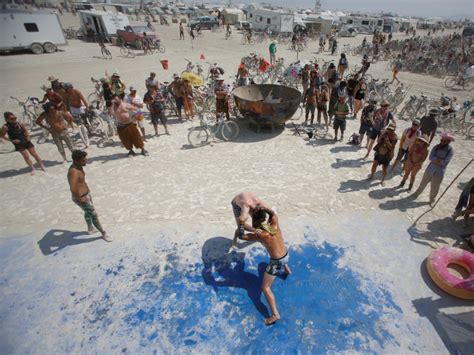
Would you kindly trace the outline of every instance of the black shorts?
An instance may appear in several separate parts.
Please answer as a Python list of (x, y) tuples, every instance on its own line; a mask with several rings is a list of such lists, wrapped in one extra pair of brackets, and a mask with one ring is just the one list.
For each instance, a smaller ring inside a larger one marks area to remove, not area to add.
[(177, 109), (180, 111), (182, 109), (184, 100), (183, 101), (183, 97), (176, 97), (175, 100)]
[(381, 165), (386, 167), (387, 166), (390, 164), (390, 160), (391, 160), (390, 156), (386, 154), (384, 155), (377, 153), (375, 153), (375, 155), (374, 160), (378, 162)]
[(33, 148), (35, 146), (30, 142), (32, 141), (28, 141), (28, 142), (16, 144), (14, 144), (15, 150), (16, 151), (22, 151)]
[(372, 128), (370, 131), (370, 137), (369, 135), (370, 139), (376, 140), (375, 139), (379, 136), (381, 131), (373, 127)]
[(343, 132), (346, 128), (346, 120), (342, 120), (335, 118), (333, 127), (336, 131), (336, 129), (341, 129)]

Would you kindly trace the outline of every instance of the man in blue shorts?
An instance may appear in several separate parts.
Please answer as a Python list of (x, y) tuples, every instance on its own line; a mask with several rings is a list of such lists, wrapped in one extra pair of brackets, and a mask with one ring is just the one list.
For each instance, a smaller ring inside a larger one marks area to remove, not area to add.
[[(262, 290), (271, 309), (271, 315), (264, 321), (266, 325), (272, 325), (281, 318), (277, 308), (275, 297), (271, 289), (272, 284), (278, 274), (283, 273), (285, 276), (291, 274), (291, 270), (288, 265), (289, 257), (288, 251), (285, 245), (282, 233), (279, 227), (278, 220), (276, 213), (270, 209), (263, 207), (258, 207), (252, 214), (252, 225), (257, 230), (253, 233), (244, 234), (239, 236), (240, 239), (248, 241), (259, 241), (265, 246), (270, 256), (270, 261), (266, 268), (262, 284)], [(268, 223), (266, 221), (268, 213)]]

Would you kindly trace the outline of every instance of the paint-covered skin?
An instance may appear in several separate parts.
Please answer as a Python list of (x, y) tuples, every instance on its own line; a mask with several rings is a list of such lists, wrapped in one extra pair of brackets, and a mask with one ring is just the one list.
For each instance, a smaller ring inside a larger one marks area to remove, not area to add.
[[(59, 249), (47, 255), (48, 263), (36, 270), (28, 266), (11, 271), (2, 278), (2, 287), (7, 297), (2, 299), (0, 306), (2, 324), (9, 324), (9, 329), (1, 332), (8, 340), (0, 345), (1, 353), (22, 352), (71, 352), (76, 353), (113, 352), (136, 353), (141, 351), (208, 352), (270, 352), (337, 353), (347, 351), (377, 353), (387, 345), (398, 346), (388, 327), (399, 322), (402, 312), (383, 285), (377, 284), (348, 267), (339, 267), (338, 263), (345, 250), (327, 243), (318, 246), (309, 243), (289, 248), (292, 273), (286, 280), (279, 278), (274, 283), (273, 288), (282, 319), (273, 326), (266, 327), (263, 321), (268, 315), (268, 306), (260, 290), (263, 273), (269, 258), (261, 247), (251, 247), (228, 253), (232, 239), (221, 237), (208, 238), (204, 245), (192, 244), (186, 248), (196, 248), (201, 257), (194, 261), (184, 260), (178, 247), (163, 247), (144, 253), (140, 244), (124, 247), (105, 258), (100, 264), (70, 263), (59, 271), (51, 267), (59, 261), (66, 262), (79, 248), (92, 248), (91, 244), (76, 245), (72, 248)], [(6, 246), (1, 256), (12, 255), (5, 262), (14, 257), (15, 251), (27, 248), (21, 239)]]

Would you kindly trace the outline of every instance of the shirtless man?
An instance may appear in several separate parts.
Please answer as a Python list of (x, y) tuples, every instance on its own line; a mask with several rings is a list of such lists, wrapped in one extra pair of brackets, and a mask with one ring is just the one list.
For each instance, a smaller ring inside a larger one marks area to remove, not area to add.
[(88, 228), (88, 233), (91, 234), (95, 232), (94, 225), (102, 235), (102, 237), (106, 242), (111, 242), (112, 238), (105, 232), (101, 225), (97, 214), (94, 208), (92, 198), (87, 184), (85, 180), (85, 173), (83, 169), (87, 162), (86, 158), (87, 156), (87, 152), (79, 150), (75, 150), (72, 154), (73, 162), (69, 169), (67, 176), (72, 196), (72, 201), (84, 211), (84, 215)]
[(68, 106), (69, 104), (69, 110), (71, 114), (76, 120), (80, 120), (81, 116), (85, 113), (85, 110), (88, 106), (87, 100), (82, 93), (78, 90), (73, 88), (73, 85), (69, 83), (64, 83), (64, 87), (66, 91)]
[[(68, 130), (67, 131), (68, 126), (72, 128), (73, 118), (69, 113), (61, 111), (57, 111), (53, 103), (48, 103), (43, 106), (45, 112), (39, 116), (36, 122), (39, 126), (47, 130), (51, 133), (53, 139), (65, 163), (67, 160), (62, 140), (64, 141), (71, 152), (75, 150), (73, 142), (69, 135)], [(43, 122), (45, 118), (49, 125), (49, 127), (45, 126)]]
[[(253, 226), (260, 233), (251, 233), (240, 236), (240, 239), (248, 241), (259, 241), (265, 246), (270, 256), (270, 261), (266, 268), (262, 284), (262, 290), (271, 309), (271, 315), (264, 321), (266, 325), (272, 325), (281, 318), (277, 308), (275, 297), (271, 289), (272, 284), (278, 274), (282, 272), (286, 275), (291, 274), (291, 270), (288, 265), (289, 258), (288, 251), (285, 245), (281, 231), (279, 227), (277, 215), (270, 209), (263, 207), (258, 207), (252, 214), (252, 220)], [(268, 223), (265, 222), (267, 214), (269, 215)]]
[(254, 212), (258, 207), (264, 207), (268, 209), (270, 208), (254, 194), (250, 192), (242, 192), (233, 198), (231, 204), (237, 226), (237, 229), (235, 233), (233, 243), (233, 247), (236, 247), (237, 243), (237, 238), (245, 233), (245, 231), (256, 232), (257, 229), (246, 223), (250, 215), (249, 214)]

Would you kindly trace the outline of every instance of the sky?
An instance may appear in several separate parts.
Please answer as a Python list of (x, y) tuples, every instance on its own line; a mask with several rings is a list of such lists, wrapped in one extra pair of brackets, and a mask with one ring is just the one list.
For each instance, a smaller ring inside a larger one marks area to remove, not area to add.
[[(408, 16), (455, 18), (469, 18), (474, 22), (474, 0), (321, 0), (322, 10), (346, 10), (375, 13), (383, 12), (393, 12), (399, 15)], [(281, 6), (290, 6), (290, 4), (301, 7), (314, 8), (315, 0), (295, 0), (291, 1), (285, 0), (268, 0), (266, 1), (259, 1)]]

